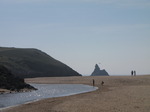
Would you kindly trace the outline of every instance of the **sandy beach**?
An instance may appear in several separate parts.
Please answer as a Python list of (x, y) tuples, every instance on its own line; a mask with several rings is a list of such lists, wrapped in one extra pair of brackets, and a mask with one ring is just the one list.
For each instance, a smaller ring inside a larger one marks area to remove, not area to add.
[[(44, 99), (39, 101), (26, 104), (2, 110), (0, 112), (149, 112), (150, 108), (150, 75), (142, 75), (140, 76), (107, 76), (98, 76), (90, 77), (92, 76), (76, 77), (51, 77), (26, 79), (25, 81), (28, 83), (32, 83), (51, 84), (81, 84), (92, 85), (92, 81), (94, 78), (95, 82), (95, 86), (99, 87), (99, 89), (95, 91), (92, 92), (69, 96), (64, 97), (54, 98)], [(101, 82), (104, 81), (104, 85), (102, 87)]]

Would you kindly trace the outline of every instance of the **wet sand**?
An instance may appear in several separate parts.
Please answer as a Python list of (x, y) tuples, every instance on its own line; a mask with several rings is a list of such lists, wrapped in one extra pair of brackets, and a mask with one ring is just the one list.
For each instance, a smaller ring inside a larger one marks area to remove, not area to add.
[(0, 87), (0, 94), (4, 94), (9, 93), (12, 91), (5, 89), (1, 89)]
[[(146, 75), (144, 76), (138, 76), (134, 77), (128, 76), (108, 76), (110, 77), (104, 76), (99, 76), (93, 77), (89, 76), (81, 77), (64, 77), (40, 78), (26, 79), (25, 81), (29, 83), (56, 84), (83, 84), (92, 85), (92, 81), (94, 78), (95, 82), (95, 86), (99, 87), (99, 89), (95, 91), (87, 93), (83, 93), (81, 94), (63, 97), (55, 98), (44, 99), (36, 102), (25, 104), (0, 111), (1, 112), (148, 112), (150, 109), (150, 75)], [(100, 85), (103, 80), (104, 82), (104, 86)]]

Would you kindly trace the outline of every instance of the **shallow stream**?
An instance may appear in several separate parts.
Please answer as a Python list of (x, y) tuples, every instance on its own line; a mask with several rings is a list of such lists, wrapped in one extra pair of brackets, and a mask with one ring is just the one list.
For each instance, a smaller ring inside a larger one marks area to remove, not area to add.
[(9, 106), (14, 106), (22, 104), (29, 102), (30, 102), (42, 99), (56, 97), (66, 96), (82, 93), (93, 91), (99, 88), (96, 87), (88, 86), (89, 85), (75, 84), (30, 84), (39, 90), (29, 92), (19, 93), (2, 94), (0, 96), (0, 110), (4, 108), (11, 107)]

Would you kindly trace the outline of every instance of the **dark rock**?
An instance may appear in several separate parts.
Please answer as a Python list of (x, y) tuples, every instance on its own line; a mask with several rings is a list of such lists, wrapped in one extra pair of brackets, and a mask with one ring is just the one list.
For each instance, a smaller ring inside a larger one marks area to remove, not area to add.
[(14, 76), (8, 69), (1, 65), (0, 66), (0, 88), (7, 89), (13, 91), (21, 91), (19, 90), (24, 89), (27, 88), (25, 89), (37, 90), (35, 88), (30, 85), (25, 83), (24, 81), (25, 80)]
[(93, 76), (109, 76), (109, 75), (105, 69), (101, 70), (100, 69), (98, 65), (96, 63), (95, 68), (92, 74), (90, 75)]

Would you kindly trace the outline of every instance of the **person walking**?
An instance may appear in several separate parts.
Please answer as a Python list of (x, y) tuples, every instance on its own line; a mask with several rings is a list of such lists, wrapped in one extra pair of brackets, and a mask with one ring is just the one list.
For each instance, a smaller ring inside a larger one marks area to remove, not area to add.
[(134, 73), (133, 69), (131, 72), (131, 75), (132, 77)]
[(134, 76), (136, 76), (136, 71), (134, 71)]
[(95, 86), (95, 80), (93, 78), (93, 86)]

